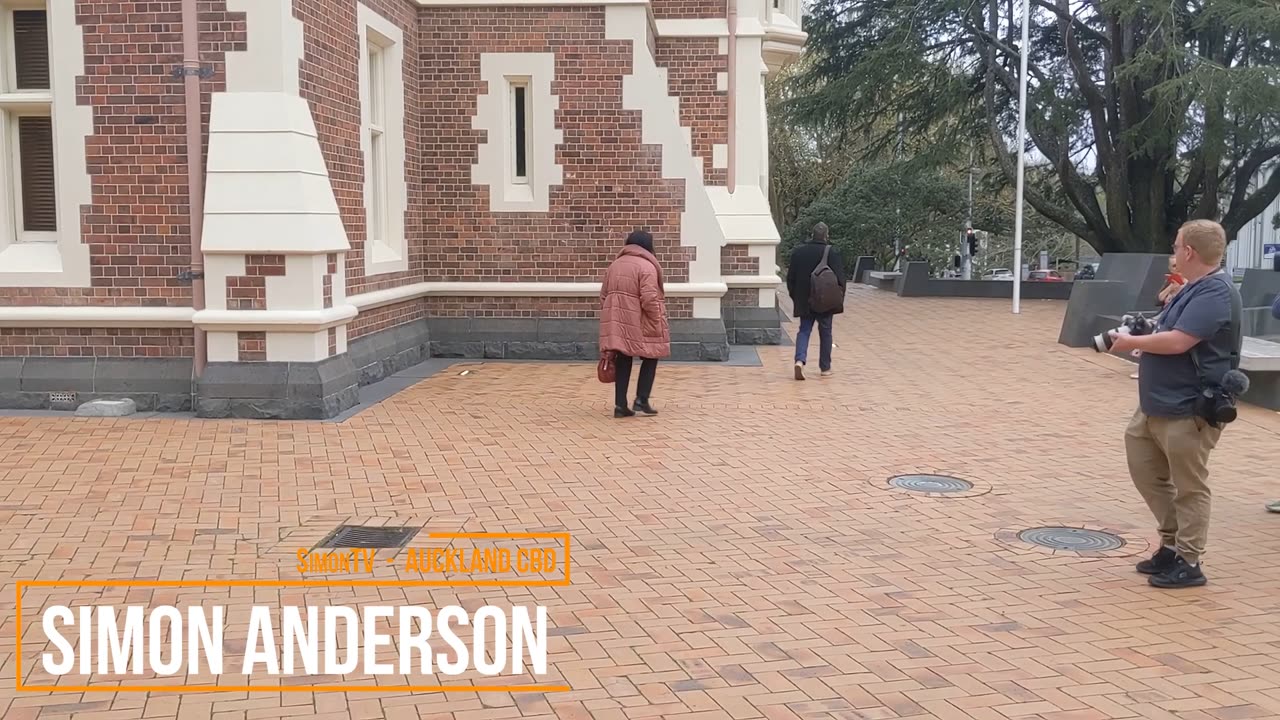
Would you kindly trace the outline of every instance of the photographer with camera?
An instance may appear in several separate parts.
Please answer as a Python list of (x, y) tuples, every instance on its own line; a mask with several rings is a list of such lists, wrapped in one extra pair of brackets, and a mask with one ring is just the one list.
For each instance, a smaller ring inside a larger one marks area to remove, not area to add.
[(1186, 285), (1171, 299), (1152, 327), (1129, 333), (1111, 331), (1109, 351), (1120, 354), (1140, 350), (1139, 395), (1140, 405), (1125, 433), (1126, 458), (1133, 482), (1155, 517), (1162, 544), (1152, 557), (1136, 566), (1156, 588), (1199, 587), (1207, 582), (1199, 564), (1206, 547), (1212, 497), (1208, 483), (1208, 460), (1221, 435), (1223, 425), (1235, 420), (1235, 396), (1247, 390), (1247, 378), (1237, 370), (1242, 340), (1240, 295), (1231, 277), (1220, 268), (1226, 245), (1225, 231), (1218, 223), (1197, 219), (1182, 226), (1175, 239), (1174, 252)]

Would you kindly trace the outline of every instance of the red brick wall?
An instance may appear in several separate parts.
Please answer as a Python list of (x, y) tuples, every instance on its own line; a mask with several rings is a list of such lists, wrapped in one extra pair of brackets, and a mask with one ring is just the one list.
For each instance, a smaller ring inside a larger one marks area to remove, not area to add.
[(727, 16), (727, 3), (723, 0), (653, 0), (652, 7), (655, 18), (660, 19), (703, 18), (723, 18)]
[(266, 278), (272, 276), (285, 276), (285, 257), (281, 255), (247, 255), (245, 259), (246, 267), (246, 274), (242, 276), (227, 276), (226, 281), (226, 294), (227, 310), (267, 310), (266, 289)]
[(709, 185), (722, 186), (726, 184), (727, 170), (713, 168), (713, 144), (727, 144), (727, 94), (717, 90), (717, 74), (726, 70), (726, 56), (719, 53), (719, 38), (659, 38), (656, 43), (656, 63), (668, 70), (668, 82), (670, 93), (679, 98), (681, 124), (691, 129), (694, 155), (703, 161), (704, 182)]
[(261, 362), (267, 360), (266, 345), (266, 332), (255, 332), (243, 331), (237, 333), (238, 345), (238, 361), (243, 362)]
[(426, 204), (444, 202), (441, 198), (424, 197), (421, 184), (423, 157), (420, 105), (430, 97), (421, 97), (418, 65), (418, 4), (412, 0), (365, 0), (366, 5), (404, 30), (404, 60), (406, 175), (408, 202), (404, 225), (409, 247), (409, 272), (380, 274), (368, 279), (364, 275), (366, 230), (364, 203), (364, 160), (361, 145), (361, 96), (358, 78), (360, 55), (365, 51), (359, 45), (356, 0), (293, 0), (294, 14), (304, 22), (304, 58), (300, 68), (301, 95), (310, 102), (331, 182), (351, 247), (345, 257), (348, 295), (393, 287), (420, 280), (423, 245), (422, 218)]
[[(599, 281), (627, 233), (639, 226), (650, 228), (669, 282), (685, 282), (693, 250), (679, 246), (679, 223), (683, 202), (683, 182), (662, 179), (660, 147), (641, 145), (640, 114), (622, 107), (622, 79), (630, 70), (630, 43), (604, 39), (604, 11), (602, 7), (505, 8), (423, 8), (419, 60), (425, 101), (423, 109), (423, 228), (425, 279), (437, 281)], [(557, 55), (552, 92), (560, 97), (556, 120), (564, 140), (556, 155), (563, 168), (564, 184), (550, 188), (550, 213), (490, 213), (488, 187), (471, 185), (471, 170), (485, 132), (471, 129), (479, 94), (486, 91), (479, 74), (481, 52), (553, 52)], [(522, 312), (535, 306), (528, 302), (510, 303), (511, 312)]]
[(728, 290), (721, 302), (722, 307), (728, 306), (739, 307), (756, 307), (759, 303), (759, 294), (757, 289), (747, 288), (734, 288)]
[(729, 276), (755, 276), (760, 274), (759, 267), (759, 258), (749, 256), (747, 245), (727, 245), (722, 248), (721, 255), (721, 274)]
[[(92, 203), (82, 209), (81, 227), (59, 228), (60, 232), (81, 234), (91, 253), (91, 288), (0, 288), (0, 305), (51, 305), (190, 306), (191, 288), (175, 276), (191, 262), (183, 91), (183, 81), (170, 74), (182, 62), (180, 1), (176, 0), (76, 0), (76, 15), (84, 36), (86, 74), (78, 80), (78, 103), (93, 107), (94, 133), (87, 141), (87, 167), (92, 183)], [(227, 12), (225, 0), (200, 0), (201, 60), (216, 72), (212, 78), (202, 81), (204, 119), (207, 126), (210, 93), (225, 89), (224, 54), (245, 48), (244, 14)], [(96, 337), (67, 332), (59, 337), (87, 351), (102, 348)], [(180, 354), (172, 344), (144, 345), (166, 354)]]
[(162, 328), (141, 329), (91, 328), (0, 328), (0, 356), (11, 357), (23, 356), (153, 358), (193, 357), (193, 338), (191, 330)]
[(359, 337), (403, 324), (421, 319), (424, 311), (423, 301), (419, 299), (359, 312), (358, 316), (347, 325), (347, 334), (349, 342)]
[[(566, 298), (429, 297), (424, 300), (427, 315), (431, 317), (541, 317), (564, 318), (598, 318), (599, 300), (592, 297)], [(668, 316), (672, 318), (692, 318), (692, 300), (688, 298), (669, 298), (667, 302)]]
[[(91, 249), (91, 283), (88, 288), (0, 288), (0, 305), (190, 306), (191, 288), (175, 278), (190, 262), (190, 243), (183, 82), (170, 74), (182, 62), (180, 1), (176, 0), (76, 0), (76, 17), (83, 30), (86, 74), (77, 79), (77, 103), (92, 107), (94, 134), (86, 140), (86, 169), (91, 176), (92, 203), (81, 208), (81, 226), (58, 230), (77, 234)], [(191, 329), (46, 329), (0, 328), (0, 356), (190, 357), (194, 353)], [(200, 0), (201, 59), (215, 74), (202, 82), (204, 123), (207, 132), (210, 93), (225, 89), (225, 54), (245, 47), (244, 14), (227, 12), (225, 0)]]

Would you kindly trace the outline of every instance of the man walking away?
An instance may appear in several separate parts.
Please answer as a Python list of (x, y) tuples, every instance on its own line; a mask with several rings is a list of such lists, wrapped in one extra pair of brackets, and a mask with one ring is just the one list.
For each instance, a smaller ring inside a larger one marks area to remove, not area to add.
[(1132, 480), (1156, 519), (1162, 545), (1152, 557), (1137, 564), (1137, 571), (1150, 576), (1149, 584), (1163, 589), (1201, 586), (1208, 582), (1199, 564), (1207, 543), (1211, 504), (1208, 468), (1209, 455), (1220, 439), (1222, 428), (1202, 399), (1206, 390), (1221, 391), (1226, 374), (1235, 369), (1242, 341), (1239, 313), (1241, 301), (1231, 277), (1220, 268), (1227, 240), (1222, 226), (1206, 219), (1187, 222), (1179, 231), (1173, 245), (1180, 273), (1188, 280), (1184, 288), (1170, 299), (1151, 334), (1135, 336), (1113, 334), (1113, 353), (1140, 351), (1139, 406), (1125, 433), (1126, 456)]
[(832, 375), (832, 323), (834, 315), (842, 313), (846, 281), (844, 263), (838, 249), (829, 243), (829, 227), (820, 221), (814, 227), (809, 241), (793, 250), (788, 266), (787, 287), (793, 306), (793, 315), (801, 320), (795, 343), (794, 377), (803, 381), (809, 343), (813, 327), (817, 323), (820, 339), (820, 354), (819, 365), (822, 377)]

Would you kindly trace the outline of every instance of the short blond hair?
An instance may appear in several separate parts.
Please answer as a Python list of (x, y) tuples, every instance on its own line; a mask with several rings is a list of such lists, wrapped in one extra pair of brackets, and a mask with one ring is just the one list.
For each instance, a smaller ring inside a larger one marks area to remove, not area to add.
[(1207, 265), (1220, 265), (1224, 256), (1226, 247), (1226, 234), (1224, 228), (1218, 223), (1211, 220), (1201, 219), (1190, 221), (1182, 225), (1179, 231), (1184, 244), (1192, 248)]

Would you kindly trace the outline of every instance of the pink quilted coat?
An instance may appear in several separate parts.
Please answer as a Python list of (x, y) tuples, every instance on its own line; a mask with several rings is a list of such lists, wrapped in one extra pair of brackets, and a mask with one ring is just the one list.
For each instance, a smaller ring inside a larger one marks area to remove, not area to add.
[(666, 312), (661, 268), (656, 258), (648, 251), (636, 245), (626, 245), (607, 270), (602, 284), (601, 299), (600, 350), (611, 350), (635, 357), (659, 359), (670, 356), (670, 335)]

